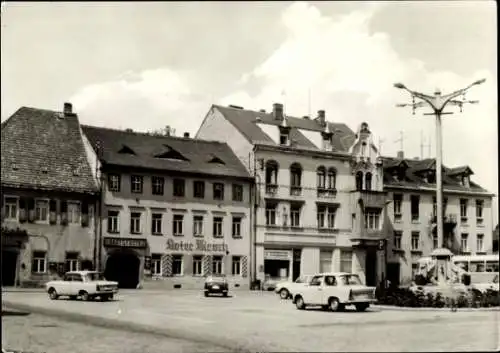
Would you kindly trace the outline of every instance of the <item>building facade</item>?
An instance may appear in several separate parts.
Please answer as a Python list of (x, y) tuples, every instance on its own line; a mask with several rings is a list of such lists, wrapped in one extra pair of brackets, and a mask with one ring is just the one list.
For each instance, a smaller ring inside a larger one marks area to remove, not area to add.
[[(437, 213), (436, 198), (436, 171), (434, 159), (406, 159), (400, 151), (397, 158), (384, 157), (384, 188), (387, 192), (391, 201), (388, 211), (393, 236), (388, 247), (388, 278), (395, 283), (407, 284), (411, 281), (418, 269), (417, 260), (423, 256), (428, 256), (437, 246), (436, 217)], [(455, 254), (481, 254), (492, 253), (492, 211), (492, 199), (494, 195), (475, 183), (470, 178), (473, 173), (469, 167), (443, 168), (443, 198), (444, 202), (443, 221), (443, 246), (449, 249)]]
[(384, 226), (386, 197), (383, 190), (381, 161), (377, 161), (377, 152), (371, 141), (371, 133), (364, 123), (356, 134), (345, 125), (326, 122), (325, 111), (320, 111), (315, 119), (308, 117), (298, 118), (285, 115), (281, 104), (275, 103), (271, 112), (247, 110), (236, 106), (212, 106), (197, 133), (196, 138), (208, 138), (226, 142), (255, 178), (254, 203), (255, 218), (252, 260), (252, 278), (265, 282), (286, 279), (294, 280), (300, 275), (318, 272), (341, 271), (357, 273), (367, 284), (375, 285), (383, 273), (383, 251), (378, 250), (386, 235)]
[(1, 161), (2, 257), (2, 285), (39, 286), (51, 278), (56, 278), (66, 271), (94, 268), (96, 253), (96, 221), (95, 212), (98, 195), (97, 184), (93, 177), (84, 147), (77, 115), (73, 113), (71, 104), (65, 104), (63, 112), (22, 107), (3, 123), (1, 129), (1, 141), (2, 157)]
[(121, 287), (168, 288), (202, 288), (205, 276), (212, 274), (225, 274), (232, 287), (248, 288), (250, 279), (249, 274), (250, 234), (252, 219), (250, 208), (250, 194), (252, 179), (245, 168), (225, 143), (195, 140), (186, 135), (182, 138), (169, 136), (154, 136), (147, 134), (88, 126), (82, 126), (86, 139), (87, 150), (94, 163), (102, 194), (101, 222), (100, 229), (102, 250), (100, 255), (101, 267), (108, 279), (118, 280)]

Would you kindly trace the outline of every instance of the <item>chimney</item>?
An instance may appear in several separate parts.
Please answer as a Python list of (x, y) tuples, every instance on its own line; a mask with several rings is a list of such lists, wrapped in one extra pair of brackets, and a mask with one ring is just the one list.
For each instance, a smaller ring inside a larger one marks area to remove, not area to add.
[(189, 138), (190, 136), (189, 132), (184, 132), (184, 138)]
[(283, 104), (279, 103), (274, 103), (273, 106), (273, 115), (274, 119), (278, 120), (282, 120), (284, 115), (283, 112)]
[(72, 104), (67, 102), (65, 102), (64, 105), (63, 112), (65, 116), (70, 115), (74, 114), (73, 113), (72, 108)]
[(318, 114), (316, 119), (321, 126), (324, 126), (326, 123), (325, 114), (325, 110), (318, 110)]
[(397, 158), (400, 159), (404, 159), (404, 152), (402, 151), (398, 151), (397, 154)]

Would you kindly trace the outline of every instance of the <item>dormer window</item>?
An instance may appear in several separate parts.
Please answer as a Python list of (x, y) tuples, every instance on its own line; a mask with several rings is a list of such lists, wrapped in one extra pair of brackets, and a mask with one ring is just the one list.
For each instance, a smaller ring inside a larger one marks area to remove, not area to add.
[(464, 174), (463, 176), (462, 174), (462, 185), (465, 187), (469, 187), (470, 185), (470, 179), (469, 175)]
[(289, 136), (288, 132), (285, 132), (281, 131), (280, 134), (280, 145), (289, 145)]

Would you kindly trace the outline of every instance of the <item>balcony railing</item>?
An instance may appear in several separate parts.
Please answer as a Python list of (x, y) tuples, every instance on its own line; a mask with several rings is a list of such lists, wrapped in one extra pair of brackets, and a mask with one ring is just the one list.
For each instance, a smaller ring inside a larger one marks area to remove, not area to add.
[(328, 188), (318, 187), (317, 190), (317, 197), (326, 198), (332, 198), (336, 197), (337, 191), (335, 188)]
[[(455, 214), (451, 214), (443, 214), (443, 222), (447, 224), (457, 224), (457, 215)], [(432, 224), (436, 224), (437, 222), (437, 215), (433, 214), (430, 218), (430, 223)]]
[(273, 195), (277, 193), (278, 189), (278, 185), (276, 184), (266, 184), (266, 194)]
[(302, 187), (300, 186), (291, 186), (290, 189), (290, 195), (293, 196), (300, 196), (302, 192)]
[(364, 207), (384, 208), (387, 200), (387, 193), (378, 191), (368, 190), (358, 190), (353, 192), (355, 198), (357, 202), (361, 201)]

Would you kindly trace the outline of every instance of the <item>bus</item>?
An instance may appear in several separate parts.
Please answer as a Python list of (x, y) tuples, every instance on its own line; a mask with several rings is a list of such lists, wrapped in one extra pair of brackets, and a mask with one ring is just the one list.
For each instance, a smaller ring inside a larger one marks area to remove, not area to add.
[(499, 274), (499, 254), (493, 254), (491, 255), (456, 255), (452, 257), (452, 262), (456, 265), (462, 268), (470, 274), (471, 278), (471, 283), (491, 283), (495, 277)]

